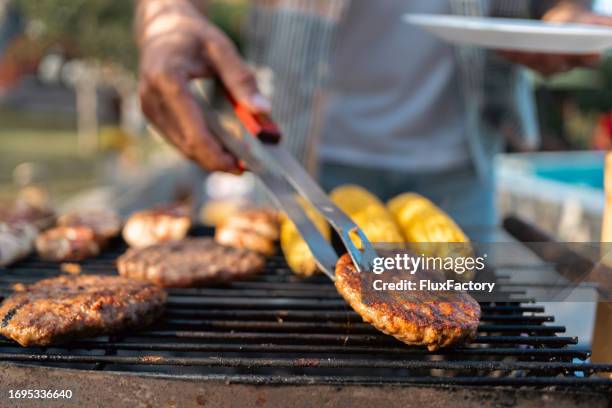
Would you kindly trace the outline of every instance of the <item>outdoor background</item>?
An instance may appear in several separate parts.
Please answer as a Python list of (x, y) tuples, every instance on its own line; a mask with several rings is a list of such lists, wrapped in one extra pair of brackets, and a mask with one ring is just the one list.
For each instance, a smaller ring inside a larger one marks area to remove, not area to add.
[[(137, 53), (132, 34), (133, 3), (129, 1), (95, 0), (0, 0), (0, 201), (11, 199), (19, 188), (29, 184), (44, 185), (57, 202), (62, 202), (87, 189), (141, 180), (178, 158), (160, 139), (148, 134), (145, 122), (140, 112), (136, 90)], [(598, 240), (603, 197), (602, 152), (612, 146), (612, 59), (606, 59), (599, 70), (578, 70), (551, 78), (532, 76), (538, 102), (542, 140), (540, 151), (555, 154), (515, 154), (501, 157), (499, 163), (499, 187), (500, 207), (503, 212), (519, 212), (567, 240)], [(209, 0), (208, 15), (239, 44), (248, 7), (247, 0)], [(598, 0), (596, 6), (600, 11), (612, 13), (612, 0)], [(520, 152), (520, 148), (509, 141), (508, 152)]]

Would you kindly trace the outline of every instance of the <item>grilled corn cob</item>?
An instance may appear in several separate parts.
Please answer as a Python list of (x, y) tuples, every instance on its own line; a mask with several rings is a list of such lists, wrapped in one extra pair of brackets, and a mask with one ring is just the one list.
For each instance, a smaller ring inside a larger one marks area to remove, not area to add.
[[(282, 250), (288, 265), (295, 274), (303, 276), (311, 276), (318, 271), (313, 255), (306, 243), (302, 238), (294, 223), (287, 217), (283, 214), (281, 222), (280, 242)], [(302, 200), (301, 204), (306, 214), (315, 225), (321, 233), (327, 240), (331, 240), (331, 234), (329, 226), (325, 218), (318, 213), (313, 206), (306, 201)]]
[[(473, 251), (469, 239), (456, 223), (445, 213), (428, 199), (415, 193), (404, 193), (392, 199), (387, 203), (387, 207), (399, 226), (406, 241), (411, 243), (410, 248), (419, 253), (433, 257), (473, 257)], [(460, 277), (463, 279), (471, 279), (474, 275), (473, 271), (467, 271)]]
[[(335, 188), (330, 195), (332, 201), (358, 225), (370, 242), (377, 243), (400, 243), (404, 242), (402, 235), (397, 225), (388, 211), (380, 200), (365, 189), (355, 185), (346, 185)], [(350, 233), (353, 241), (357, 247), (361, 248), (361, 242), (357, 234)]]

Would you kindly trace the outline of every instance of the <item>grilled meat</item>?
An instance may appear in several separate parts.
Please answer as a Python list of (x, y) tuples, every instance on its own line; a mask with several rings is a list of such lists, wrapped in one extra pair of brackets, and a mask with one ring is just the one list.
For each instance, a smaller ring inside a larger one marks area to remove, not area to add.
[(469, 294), (456, 292), (449, 293), (418, 291), (405, 292), (383, 291), (377, 293), (375, 301), (367, 303), (363, 301), (362, 296), (361, 277), (348, 254), (340, 258), (336, 267), (336, 278), (335, 285), (341, 295), (362, 318), (384, 333), (391, 335), (408, 344), (426, 346), (431, 351), (473, 338), (476, 333), (480, 315), (480, 306)]
[(79, 263), (63, 262), (65, 263), (60, 264), (60, 271), (64, 273), (75, 275), (77, 275), (81, 273), (82, 272), (82, 268), (80, 264)]
[(186, 209), (178, 206), (160, 208), (140, 211), (131, 215), (124, 226), (122, 234), (124, 239), (131, 247), (142, 248), (159, 243), (167, 241), (177, 241), (183, 239), (191, 226), (191, 220)]
[(50, 229), (40, 234), (36, 240), (36, 249), (40, 257), (44, 259), (54, 261), (77, 260), (85, 259), (90, 257), (97, 256), (100, 252), (100, 245), (93, 230), (85, 226), (75, 226), (71, 227), (65, 226)]
[(118, 235), (121, 229), (121, 221), (115, 212), (107, 210), (89, 210), (70, 213), (59, 217), (57, 222), (58, 226), (70, 227), (81, 226), (85, 226), (92, 229), (98, 242), (103, 244)]
[(55, 215), (48, 192), (44, 189), (37, 187), (30, 186), (20, 190), (14, 200), (8, 203), (2, 203), (0, 206), (0, 221), (11, 224), (20, 223), (28, 223), (40, 230), (46, 229), (52, 226), (55, 222)]
[(147, 280), (163, 287), (186, 287), (197, 286), (212, 282), (222, 282), (251, 276), (261, 271), (265, 265), (265, 258), (250, 250), (225, 247), (208, 238), (195, 238), (179, 241), (173, 241), (138, 249), (134, 248), (130, 249), (118, 259), (118, 269), (120, 274), (127, 277)]
[(0, 266), (6, 266), (15, 262), (25, 257), (30, 254), (34, 247), (34, 241), (38, 232), (37, 228), (26, 222), (14, 223), (12, 224), (0, 222)]
[(275, 242), (279, 237), (279, 223), (278, 214), (273, 211), (262, 209), (252, 209), (243, 211), (231, 216), (222, 224), (216, 228), (215, 239), (219, 244), (230, 246), (237, 248), (244, 248), (256, 251), (265, 255), (272, 255), (275, 251)]
[(234, 229), (226, 227), (217, 227), (215, 233), (215, 241), (220, 244), (236, 248), (240, 248), (252, 250), (267, 256), (273, 255), (276, 249), (274, 241), (272, 241), (250, 230), (246, 230)]
[(272, 241), (278, 240), (279, 236), (279, 217), (276, 211), (265, 209), (249, 209), (237, 213), (229, 217), (222, 224), (222, 226), (233, 229), (244, 230), (248, 230), (258, 234)]
[(44, 346), (60, 343), (76, 338), (101, 335), (120, 331), (127, 328), (147, 325), (154, 321), (163, 311), (166, 295), (164, 291), (154, 285), (117, 276), (80, 275), (82, 276), (64, 276), (43, 280), (28, 286), (23, 286), (0, 305), (0, 334), (16, 341), (23, 346)]

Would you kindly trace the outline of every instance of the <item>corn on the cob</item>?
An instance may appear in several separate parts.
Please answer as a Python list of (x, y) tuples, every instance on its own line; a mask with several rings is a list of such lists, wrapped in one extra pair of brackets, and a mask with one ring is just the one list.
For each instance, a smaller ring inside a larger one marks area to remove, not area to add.
[[(398, 227), (393, 218), (382, 202), (376, 197), (365, 189), (355, 185), (345, 185), (335, 188), (330, 195), (332, 201), (358, 225), (370, 242), (377, 243), (400, 243), (404, 242), (402, 235)], [(361, 247), (361, 242), (357, 234), (351, 233), (351, 237), (356, 246)]]
[[(298, 231), (294, 223), (287, 217), (283, 215), (281, 221), (280, 244), (286, 260), (290, 268), (295, 274), (303, 276), (311, 276), (319, 271), (312, 253)], [(302, 200), (301, 204), (306, 214), (325, 238), (331, 240), (331, 234), (329, 226), (325, 218), (316, 211), (314, 207), (307, 202)]]
[[(434, 257), (473, 257), (473, 251), (469, 239), (456, 223), (445, 213), (428, 199), (415, 193), (404, 193), (392, 199), (387, 203), (387, 207), (399, 226), (406, 241), (411, 243), (410, 248), (419, 253)], [(465, 272), (462, 277), (467, 280), (473, 278), (473, 272)]]

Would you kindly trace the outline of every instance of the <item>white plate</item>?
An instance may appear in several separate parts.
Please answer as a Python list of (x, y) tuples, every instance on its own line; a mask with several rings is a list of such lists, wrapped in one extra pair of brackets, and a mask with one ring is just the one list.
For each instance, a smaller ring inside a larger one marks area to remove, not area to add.
[(500, 18), (421, 14), (404, 14), (403, 19), (407, 22), (419, 26), (442, 39), (455, 44), (464, 44), (497, 49), (539, 52), (578, 54), (599, 53), (612, 47), (612, 29), (604, 26), (579, 24), (562, 24), (548, 23), (537, 20), (509, 19)]

